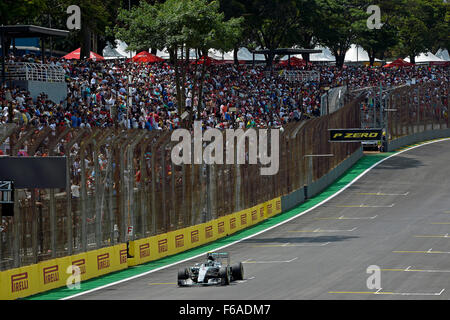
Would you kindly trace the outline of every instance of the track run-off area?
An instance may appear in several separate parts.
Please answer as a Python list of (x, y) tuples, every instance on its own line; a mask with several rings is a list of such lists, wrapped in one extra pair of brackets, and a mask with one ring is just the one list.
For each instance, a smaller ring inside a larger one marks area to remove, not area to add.
[[(415, 145), (393, 153), (366, 155), (321, 194), (290, 210), (245, 230), (207, 245), (186, 252), (81, 283), (81, 289), (61, 288), (27, 298), (30, 299), (174, 300), (225, 300), (318, 299), (322, 300), (363, 299), (450, 299), (450, 139), (442, 139)], [(227, 286), (201, 287), (177, 287), (177, 270), (204, 260), (206, 252), (215, 250), (229, 252), (232, 262), (243, 261), (245, 270), (244, 279)], [(380, 268), (379, 288), (368, 288), (368, 278), (374, 274), (366, 272), (369, 266), (376, 266)]]

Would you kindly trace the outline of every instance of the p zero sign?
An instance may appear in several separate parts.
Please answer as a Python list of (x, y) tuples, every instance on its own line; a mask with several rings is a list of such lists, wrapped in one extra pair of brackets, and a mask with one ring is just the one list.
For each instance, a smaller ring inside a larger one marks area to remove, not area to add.
[(378, 141), (382, 140), (382, 133), (383, 135), (382, 129), (329, 129), (330, 135), (330, 142), (350, 142), (373, 141)]

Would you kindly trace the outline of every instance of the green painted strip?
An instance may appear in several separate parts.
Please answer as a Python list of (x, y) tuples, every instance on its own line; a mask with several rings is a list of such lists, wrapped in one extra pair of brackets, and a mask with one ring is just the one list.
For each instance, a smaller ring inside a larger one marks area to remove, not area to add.
[[(55, 300), (64, 298), (118, 281), (180, 261), (184, 260), (207, 251), (212, 251), (218, 248), (254, 234), (275, 225), (311, 208), (339, 191), (363, 172), (374, 164), (383, 159), (400, 151), (429, 142), (430, 141), (426, 141), (402, 147), (393, 152), (377, 154), (368, 154), (364, 156), (345, 173), (320, 194), (308, 200), (296, 207), (290, 210), (268, 219), (256, 225), (240, 231), (234, 234), (211, 243), (168, 257), (136, 266), (82, 282), (80, 289), (70, 289), (63, 287), (24, 298), (24, 300)], [(441, 139), (433, 139), (432, 141), (436, 141)]]
[(231, 243), (256, 233), (277, 224), (298, 214), (310, 208), (336, 193), (364, 171), (377, 162), (393, 154), (394, 153), (385, 153), (381, 154), (373, 154), (364, 156), (342, 176), (320, 194), (308, 200), (296, 207), (290, 210), (268, 219), (256, 225), (240, 231), (234, 234), (205, 245), (174, 255), (140, 265), (132, 267), (96, 278), (87, 280), (81, 283), (81, 289), (70, 289), (63, 287), (24, 298), (26, 300), (49, 300), (60, 299), (89, 290), (117, 281), (121, 280), (170, 264), (189, 258), (207, 251), (212, 251), (227, 244)]

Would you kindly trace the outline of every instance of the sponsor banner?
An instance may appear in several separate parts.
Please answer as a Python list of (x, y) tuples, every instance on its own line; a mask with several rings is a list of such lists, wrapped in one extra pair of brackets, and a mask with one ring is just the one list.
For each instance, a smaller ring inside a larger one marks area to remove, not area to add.
[[(86, 262), (87, 277), (88, 279), (96, 277), (107, 273), (112, 272), (111, 263), (112, 258), (110, 252), (104, 249), (101, 249), (89, 251), (86, 254), (87, 257)], [(80, 270), (81, 272), (81, 266)]]
[(282, 212), (281, 203), (281, 197), (280, 197), (273, 199), (266, 202), (265, 204), (265, 208), (267, 215), (267, 217), (271, 217), (278, 214)]
[(123, 244), (119, 244), (112, 247), (112, 254), (113, 256), (111, 261), (112, 263), (112, 267), (113, 271), (115, 271), (125, 269), (128, 267), (127, 250), (126, 245), (124, 242)]
[(330, 135), (330, 142), (350, 142), (371, 141), (378, 141), (382, 140), (382, 129), (329, 129)]
[[(127, 259), (127, 266), (133, 266), (148, 262), (154, 260), (159, 259), (161, 256), (158, 251), (158, 236), (154, 236), (136, 240), (129, 242), (129, 252), (132, 257)], [(125, 248), (126, 250), (126, 243)]]
[(184, 251), (190, 248), (191, 248), (190, 243), (188, 237), (188, 232), (187, 228), (183, 228), (168, 233), (167, 235), (168, 243), (168, 255), (170, 255)]
[(144, 242), (146, 243), (139, 244), (139, 251), (138, 256), (139, 254), (139, 258), (142, 262), (143, 259), (148, 259), (150, 256), (150, 245), (148, 242)]
[(275, 204), (275, 213), (273, 214), (278, 214), (282, 212), (281, 199), (281, 197), (277, 197), (279, 198), (276, 198), (272, 200)]
[(38, 263), (38, 267), (39, 283), (40, 291), (45, 291), (59, 287), (65, 285), (66, 278), (70, 275), (66, 274), (66, 270), (69, 265), (69, 259), (60, 258), (58, 259), (54, 259)]
[(232, 215), (227, 215), (226, 222), (228, 225), (228, 229), (229, 227), (230, 234), (236, 232), (238, 230), (238, 226), (237, 221), (236, 214), (230, 214)]
[(200, 236), (200, 230), (199, 226), (195, 226), (187, 228), (187, 234), (188, 240), (190, 244), (189, 247), (192, 248), (196, 247), (204, 243), (204, 242), (201, 241)]
[(220, 238), (227, 236), (229, 234), (228, 230), (229, 224), (226, 223), (226, 219), (223, 217), (222, 217), (215, 220), (215, 223), (217, 227), (217, 237)]
[(163, 234), (156, 236), (157, 250), (158, 257), (161, 258), (166, 256), (169, 255), (169, 238), (167, 233)]
[(204, 228), (203, 229), (205, 237), (205, 241), (208, 242), (210, 242), (217, 239), (217, 227), (215, 231), (214, 224), (211, 220), (210, 222), (204, 224)]
[(70, 257), (72, 258), (71, 259), (71, 265), (75, 265), (79, 267), (80, 271), (81, 281), (84, 281), (93, 277), (96, 275), (95, 266), (93, 263), (88, 263), (88, 254), (86, 253), (81, 253)]
[(35, 264), (30, 266), (12, 269), (6, 271), (0, 272), (0, 300), (11, 300), (35, 294), (41, 291), (39, 290), (38, 271), (38, 266), (39, 265)]
[(266, 210), (267, 214), (267, 217), (272, 217), (274, 215), (275, 209), (273, 204), (271, 200), (270, 200), (266, 202), (265, 203)]
[(267, 217), (266, 208), (264, 204), (265, 203), (258, 205), (258, 216), (260, 220), (261, 221), (265, 219)]
[(115, 254), (117, 258), (118, 256), (119, 261), (119, 265), (124, 268), (126, 268), (128, 264), (128, 258), (126, 245), (122, 246), (118, 245), (119, 246), (115, 246)]
[(242, 229), (246, 228), (251, 225), (250, 211), (247, 209), (239, 212), (238, 216), (238, 220), (239, 228)]

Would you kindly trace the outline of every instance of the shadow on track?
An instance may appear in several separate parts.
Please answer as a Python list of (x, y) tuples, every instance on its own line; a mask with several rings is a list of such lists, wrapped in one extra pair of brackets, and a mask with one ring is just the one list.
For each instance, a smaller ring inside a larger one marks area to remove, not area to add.
[(418, 160), (407, 157), (401, 156), (397, 156), (387, 161), (385, 161), (377, 166), (376, 169), (391, 169), (395, 170), (412, 168), (416, 168), (424, 166), (422, 162)]

